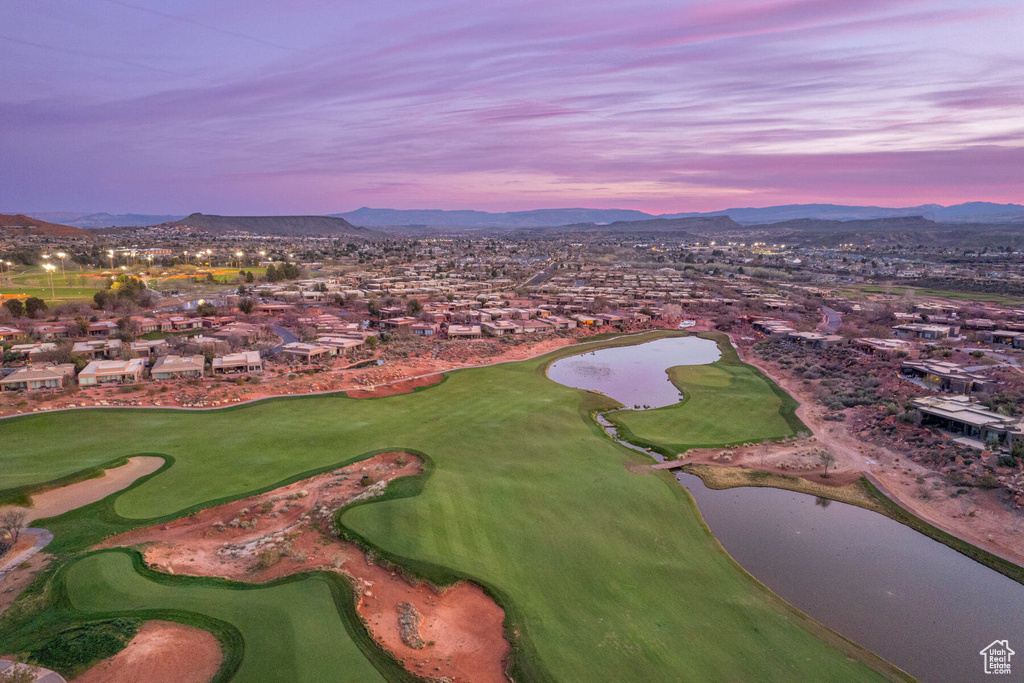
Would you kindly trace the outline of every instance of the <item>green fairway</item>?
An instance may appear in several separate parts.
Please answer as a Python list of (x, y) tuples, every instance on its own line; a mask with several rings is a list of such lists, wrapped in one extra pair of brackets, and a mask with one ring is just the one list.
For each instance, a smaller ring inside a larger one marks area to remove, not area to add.
[(0, 281), (0, 291), (7, 297), (35, 297), (43, 299), (49, 304), (76, 301), (92, 301), (93, 295), (105, 285), (107, 281), (93, 276), (101, 271), (66, 270), (63, 275), (59, 269), (52, 276), (53, 286), (51, 290), (50, 277), (42, 267), (24, 267), (20, 270), (16, 267), (9, 273), (5, 272)]
[(606, 417), (617, 426), (622, 437), (643, 445), (655, 445), (674, 454), (696, 447), (741, 443), (791, 436), (804, 427), (792, 412), (798, 404), (755, 368), (739, 361), (733, 348), (719, 339), (723, 358), (709, 365), (679, 366), (668, 369), (669, 378), (685, 394), (682, 402), (661, 408), (643, 411), (626, 410), (609, 413)]
[[(616, 406), (609, 399), (556, 384), (545, 377), (544, 368), (553, 358), (581, 351), (577, 346), (537, 360), (451, 373), (443, 384), (409, 394), (367, 401), (331, 396), (266, 401), (248, 406), (198, 413), (163, 410), (94, 410), (27, 416), (0, 423), (4, 446), (0, 490), (47, 481), (133, 453), (163, 453), (174, 457), (173, 465), (115, 498), (94, 526), (72, 513), (49, 524), (81, 536), (80, 546), (146, 518), (173, 517), (226, 498), (236, 498), (381, 449), (406, 448), (429, 455), (431, 474), (396, 487), (411, 494), (352, 507), (342, 515), (342, 523), (375, 547), (432, 578), (464, 576), (477, 580), (502, 602), (513, 638), (516, 681), (872, 680), (880, 677), (862, 661), (879, 662), (810, 621), (763, 588), (730, 559), (704, 525), (689, 494), (666, 473), (633, 473), (625, 465), (650, 462), (607, 438), (588, 412)], [(207, 593), (169, 581), (156, 587), (147, 579), (132, 576), (128, 563), (99, 555), (76, 564), (67, 581), (88, 588), (73, 602), (79, 610), (134, 610), (158, 604), (198, 610)], [(767, 420), (767, 413), (748, 424), (752, 438), (777, 437), (787, 423)], [(243, 630), (255, 617), (211, 613)], [(758, 406), (753, 398), (728, 410), (737, 420)], [(737, 365), (726, 375), (754, 397)], [(266, 677), (261, 680), (320, 680), (306, 674), (294, 679)], [(606, 344), (637, 343), (636, 338)]]
[(988, 292), (975, 292), (932, 289), (897, 283), (887, 286), (875, 285), (859, 286), (860, 290), (867, 293), (890, 294), (901, 296), (908, 290), (912, 291), (914, 296), (943, 298), (958, 301), (971, 301), (995, 303), (1002, 305), (1019, 305), (1024, 302), (1024, 298)]
[(231, 680), (239, 683), (265, 681), (366, 682), (386, 680), (362, 653), (347, 634), (326, 579), (316, 576), (255, 589), (235, 589), (202, 582), (160, 582), (145, 578), (136, 571), (128, 554), (116, 550), (91, 555), (73, 563), (66, 573), (65, 585), (70, 605), (83, 612), (104, 615), (113, 612), (133, 613), (142, 610), (170, 610), (196, 613), (226, 622), (237, 628), (245, 642), (244, 653), (236, 674)]

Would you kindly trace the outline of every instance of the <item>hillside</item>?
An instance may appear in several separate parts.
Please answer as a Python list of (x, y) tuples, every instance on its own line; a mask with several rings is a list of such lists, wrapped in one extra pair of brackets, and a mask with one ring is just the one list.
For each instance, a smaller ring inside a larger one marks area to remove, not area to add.
[(182, 214), (172, 215), (126, 214), (94, 213), (54, 212), (36, 214), (42, 219), (52, 221), (58, 221), (66, 225), (89, 229), (113, 227), (129, 227), (146, 226), (178, 220), (184, 217)]
[(0, 234), (9, 235), (27, 235), (74, 238), (95, 239), (95, 235), (83, 229), (67, 225), (47, 222), (20, 214), (12, 215), (0, 214)]
[(183, 219), (162, 224), (166, 226), (177, 226), (214, 234), (236, 231), (262, 235), (296, 236), (301, 235), (312, 236), (316, 235), (373, 239), (382, 235), (366, 228), (357, 227), (342, 218), (323, 216), (220, 216), (195, 213)]

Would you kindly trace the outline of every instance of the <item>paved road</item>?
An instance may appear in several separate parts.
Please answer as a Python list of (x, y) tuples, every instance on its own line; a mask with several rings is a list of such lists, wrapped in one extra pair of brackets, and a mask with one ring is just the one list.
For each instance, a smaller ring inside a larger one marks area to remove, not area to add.
[(822, 310), (824, 318), (819, 328), (824, 334), (834, 334), (838, 331), (841, 324), (841, 315), (838, 311), (823, 305)]
[(282, 338), (282, 343), (276, 346), (272, 349), (273, 354), (279, 352), (284, 345), (288, 343), (298, 342), (299, 340), (292, 332), (285, 328), (274, 324), (272, 328), (275, 334), (276, 334)]
[(552, 276), (557, 268), (556, 264), (552, 264), (540, 272), (527, 282), (525, 286), (534, 286), (542, 284)]
[(37, 528), (26, 528), (21, 533), (36, 537), (36, 542), (32, 547), (23, 551), (6, 562), (3, 568), (0, 568), (0, 582), (7, 576), (6, 575), (35, 555), (53, 540), (53, 536), (51, 532), (45, 529)]
[[(33, 683), (66, 683), (66, 679), (51, 670), (40, 667), (21, 665), (36, 672), (36, 677)], [(8, 660), (0, 659), (0, 673), (16, 665), (15, 662)]]

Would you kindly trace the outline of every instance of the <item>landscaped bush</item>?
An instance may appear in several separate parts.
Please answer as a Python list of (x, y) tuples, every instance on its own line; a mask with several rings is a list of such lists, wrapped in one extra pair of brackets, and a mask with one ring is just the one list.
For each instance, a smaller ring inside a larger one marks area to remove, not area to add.
[(60, 632), (37, 650), (30, 653), (32, 659), (43, 666), (73, 677), (98, 660), (113, 656), (122, 650), (138, 631), (140, 624), (138, 620), (122, 618), (90, 623), (69, 628)]

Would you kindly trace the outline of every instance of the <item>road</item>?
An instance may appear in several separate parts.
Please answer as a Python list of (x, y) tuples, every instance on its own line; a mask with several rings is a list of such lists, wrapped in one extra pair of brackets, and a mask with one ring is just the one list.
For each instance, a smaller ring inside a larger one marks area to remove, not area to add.
[(271, 350), (272, 353), (278, 353), (285, 344), (300, 341), (292, 332), (285, 328), (274, 324), (272, 328), (275, 334), (282, 338), (282, 342)]
[(826, 334), (834, 334), (838, 331), (842, 321), (841, 314), (836, 310), (824, 305), (821, 309), (824, 317), (822, 321), (819, 325), (819, 330)]

